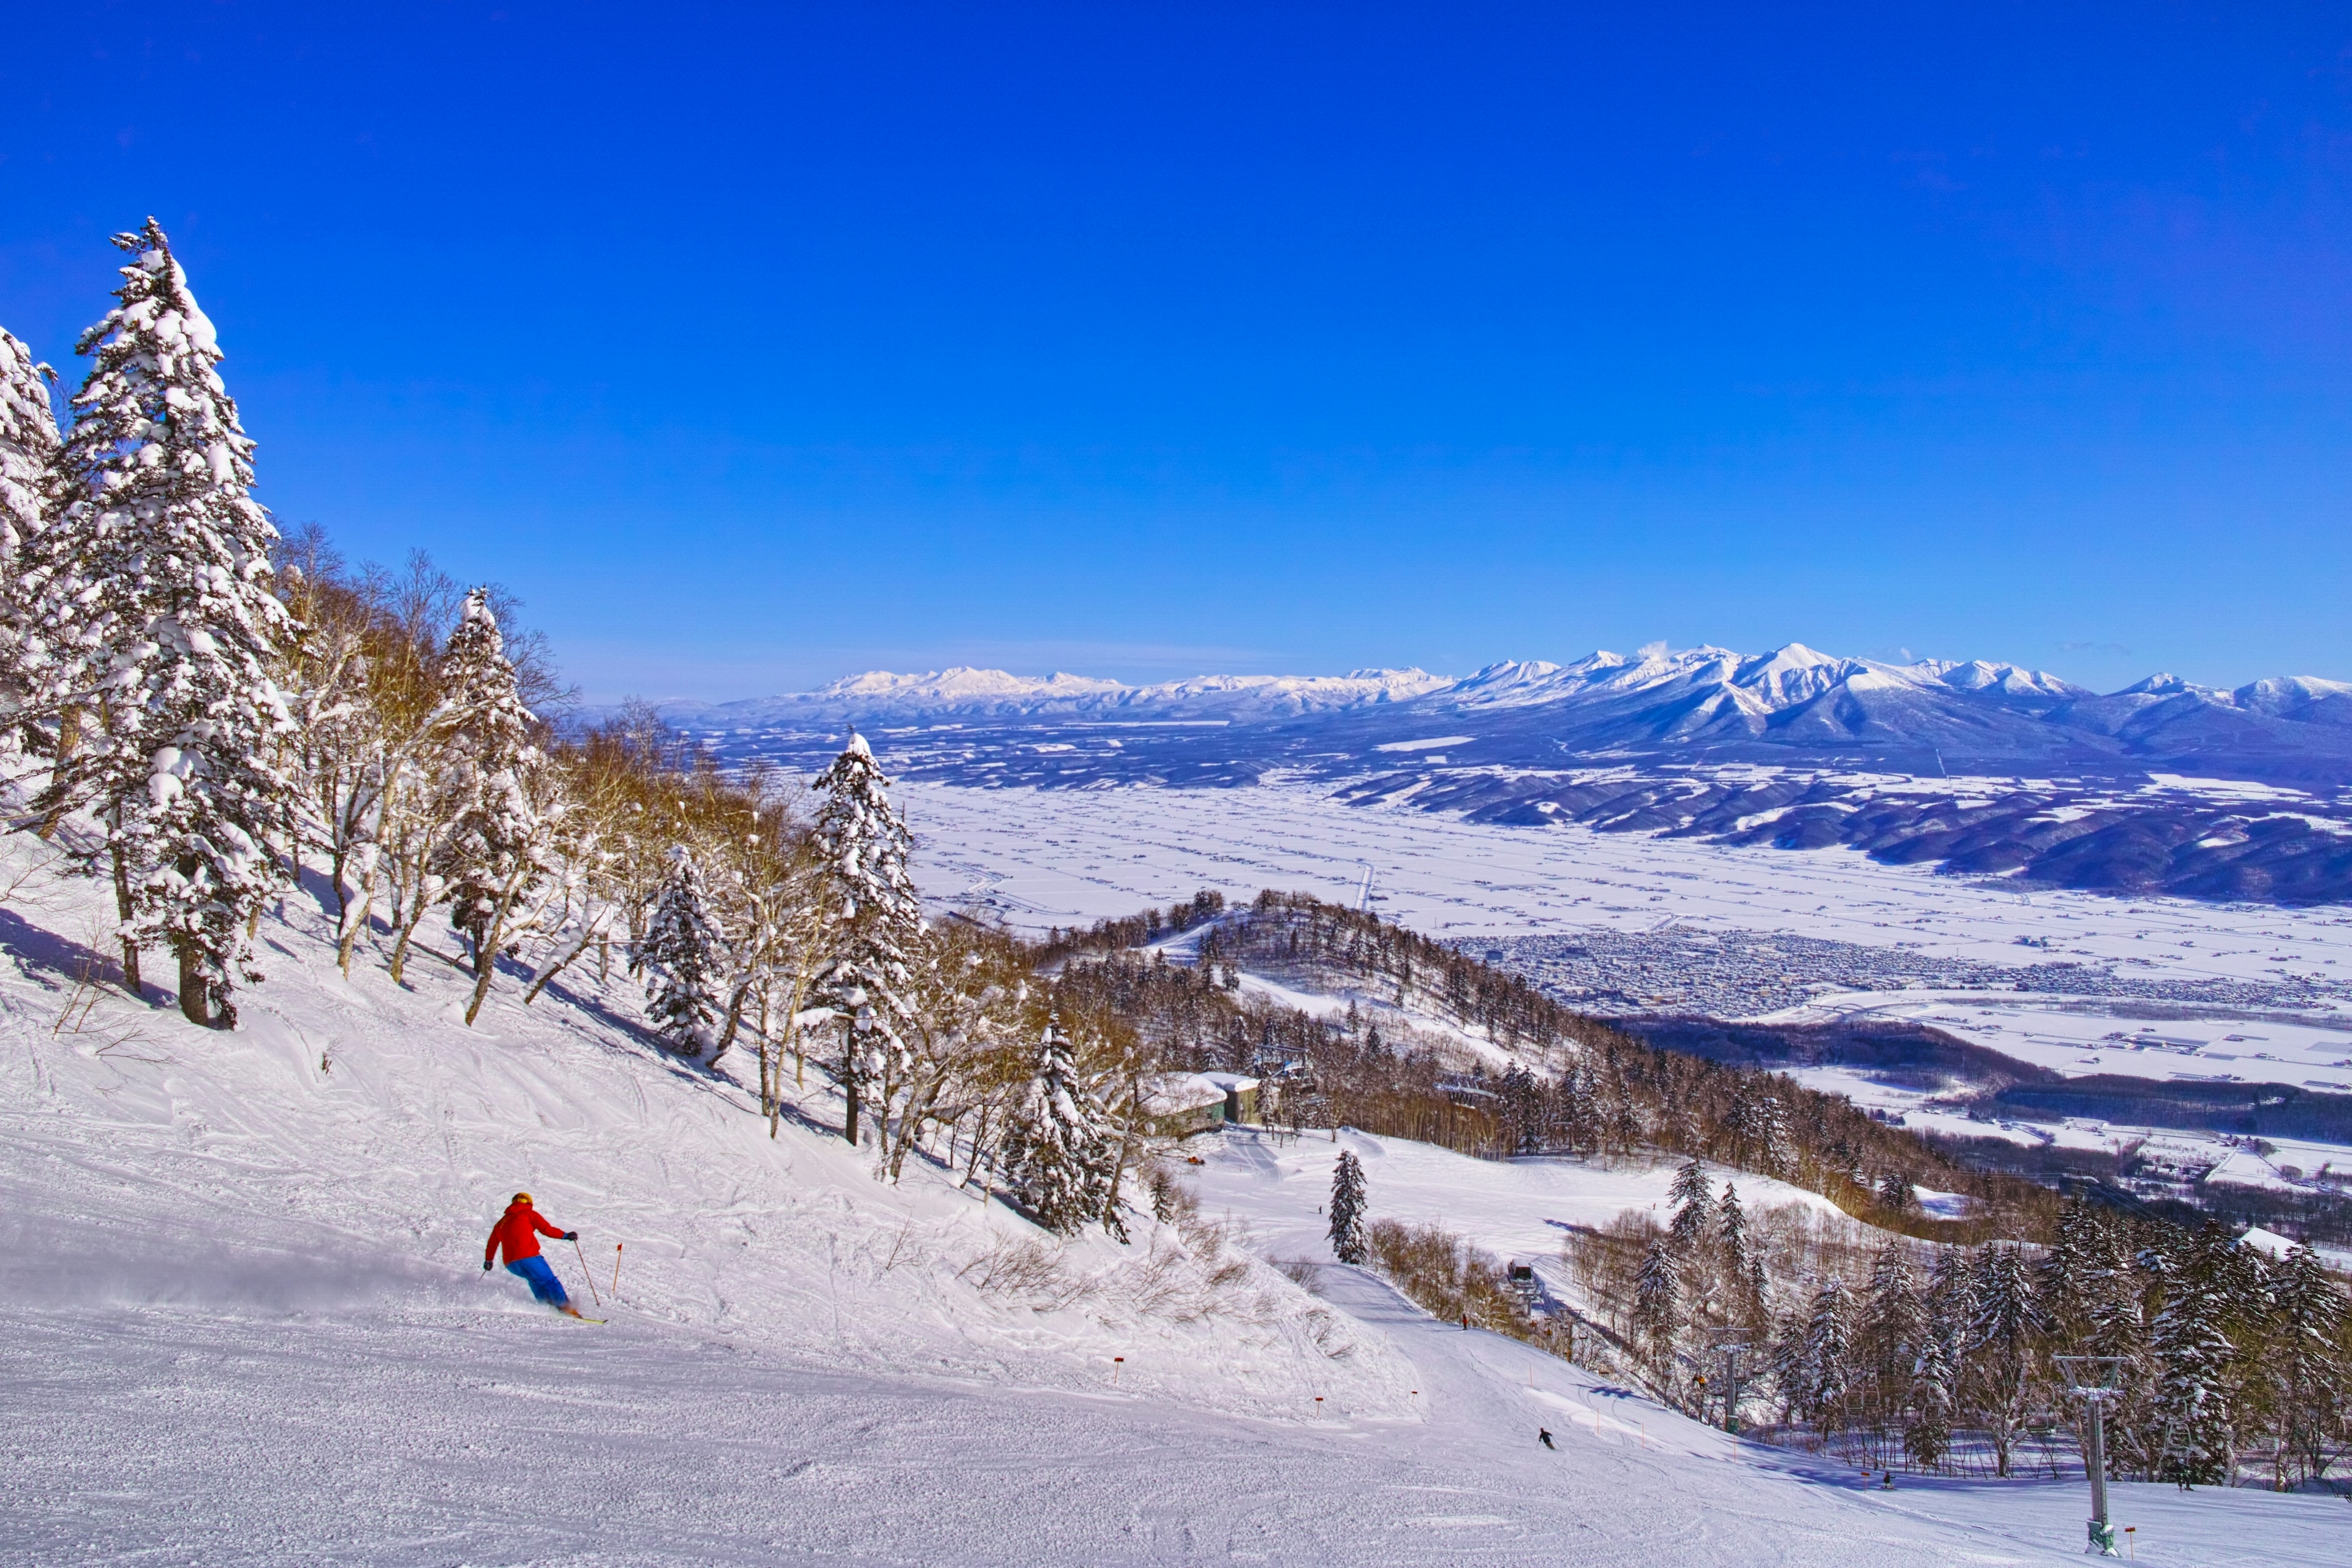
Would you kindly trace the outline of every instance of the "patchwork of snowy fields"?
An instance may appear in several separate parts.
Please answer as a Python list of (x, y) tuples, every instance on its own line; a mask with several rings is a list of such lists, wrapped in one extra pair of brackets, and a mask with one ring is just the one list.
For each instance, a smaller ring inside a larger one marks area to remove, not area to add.
[[(2101, 1073), (2179, 1080), (2242, 1080), (2352, 1093), (2352, 912), (2055, 892), (1879, 863), (1853, 851), (1738, 847), (1565, 826), (1534, 828), (1488, 825), (1402, 806), (1350, 805), (1309, 784), (1226, 789), (982, 790), (917, 783), (901, 788), (924, 849), (917, 868), (927, 895), (1034, 930), (1166, 905), (1206, 887), (1243, 899), (1269, 885), (1351, 903), (1512, 964), (1594, 1012), (1701, 1012), (1796, 1023), (1875, 1017), (1921, 1023), (2068, 1077)], [(1927, 1095), (1824, 1068), (1803, 1076), (1933, 1130), (1983, 1137), (2002, 1128), (1921, 1108)], [(2020, 1142), (2062, 1140), (2110, 1149), (2145, 1131), (2102, 1125), (2009, 1131)], [(2352, 1147), (2311, 1144), (2276, 1157), (2301, 1171), (2352, 1168)], [(2230, 1157), (2221, 1139), (2174, 1133), (2207, 1165)], [(1559, 985), (1570, 969), (1593, 986)]]
[[(1169, 903), (1203, 887), (1244, 898), (1269, 885), (1352, 903), (1369, 884), (1369, 908), (1423, 932), (1472, 943), (1673, 931), (1679, 942), (1717, 935), (1804, 938), (1833, 959), (1853, 950), (1993, 970), (2006, 982), (1995, 1005), (1979, 990), (1937, 987), (1887, 994), (1803, 976), (1811, 948), (1735, 945), (1735, 958), (1773, 967), (1773, 979), (1814, 990), (1810, 1003), (1756, 1015), (1799, 1020), (1888, 1009), (2060, 1070), (2195, 1074), (2194, 1054), (2242, 1075), (2352, 1090), (2352, 912), (2034, 891), (1875, 862), (1852, 851), (1738, 848), (1570, 827), (1496, 827), (1411, 810), (1349, 806), (1308, 785), (1237, 790), (988, 791), (908, 784), (901, 790), (924, 849), (917, 868), (927, 895), (1040, 930)], [(1705, 998), (1675, 994), (1675, 971), (1651, 975), (1642, 1011), (1706, 1010)], [(2052, 989), (2018, 993), (2011, 975), (2036, 972)], [(1684, 963), (1685, 984), (1705, 976)]]
[(1126, 788), (1079, 791), (982, 790), (909, 783), (899, 793), (924, 848), (919, 869), (928, 895), (969, 900), (1022, 927), (1083, 922), (1217, 887), (1231, 896), (1275, 885), (1352, 902), (1370, 869), (1372, 909), (1440, 938), (1640, 930), (1666, 924), (1806, 936), (2003, 967), (2070, 959), (2116, 969), (2132, 977), (2186, 985), (2223, 982), (2315, 989), (2317, 1002), (2352, 1004), (2352, 912), (2019, 890), (2000, 881), (1880, 864), (1854, 852), (1738, 848), (1570, 827), (1518, 828), (1474, 824), (1412, 809), (1351, 806), (1308, 784), (1271, 784), (1229, 791)]

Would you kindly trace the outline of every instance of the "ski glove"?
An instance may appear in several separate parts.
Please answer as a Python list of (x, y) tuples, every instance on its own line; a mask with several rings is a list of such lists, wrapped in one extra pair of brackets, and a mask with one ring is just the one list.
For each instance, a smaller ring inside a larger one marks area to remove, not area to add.
[(491, 1261), (486, 1259), (482, 1267), (484, 1271), (489, 1271), (492, 1267)]
[(565, 1233), (563, 1239), (578, 1240), (579, 1237), (579, 1233), (575, 1230)]

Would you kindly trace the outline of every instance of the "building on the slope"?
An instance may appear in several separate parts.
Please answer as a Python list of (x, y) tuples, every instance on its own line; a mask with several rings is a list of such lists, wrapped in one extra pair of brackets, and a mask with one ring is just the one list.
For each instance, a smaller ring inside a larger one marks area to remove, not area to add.
[(1139, 1098), (1148, 1132), (1160, 1137), (1183, 1137), (1213, 1129), (1229, 1119), (1226, 1114), (1230, 1097), (1224, 1085), (1213, 1080), (1214, 1074), (1167, 1073), (1144, 1082)]

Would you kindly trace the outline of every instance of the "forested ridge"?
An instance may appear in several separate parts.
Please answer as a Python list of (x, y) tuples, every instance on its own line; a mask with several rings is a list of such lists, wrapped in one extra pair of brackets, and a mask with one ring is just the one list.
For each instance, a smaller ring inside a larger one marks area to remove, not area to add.
[[(1877, 1122), (1845, 1099), (1805, 1089), (1780, 1076), (1725, 1066), (1652, 1046), (1603, 1021), (1569, 1010), (1519, 977), (1379, 917), (1298, 894), (1269, 891), (1230, 911), (1212, 894), (1173, 910), (1049, 934), (1042, 958), (1060, 965), (1064, 983), (1099, 994), (1185, 1066), (1265, 1069), (1276, 1079), (1275, 1114), (1322, 1125), (1336, 1121), (1495, 1157), (1534, 1154), (1699, 1156), (1812, 1189), (1871, 1223), (1939, 1240), (2041, 1239), (2053, 1233), (2059, 1198), (2032, 1182), (1975, 1171), (1903, 1130)], [(1442, 1020), (1493, 1048), (1480, 1053), (1431, 1036), (1404, 1044), (1357, 1013), (1333, 1020), (1247, 998), (1229, 983), (1241, 967), (1317, 984), (1353, 986), (1368, 996)], [(1192, 963), (1135, 959), (1129, 949), (1194, 929)], [(1966, 1217), (1939, 1217), (1920, 1209), (1915, 1188), (1968, 1196)]]
[[(1273, 890), (1230, 910), (1217, 896), (1049, 937), (1040, 955), (1063, 987), (1137, 1029), (1165, 1061), (1265, 1074), (1269, 1121), (1296, 1128), (1343, 1125), (1439, 1142), (1485, 1158), (1683, 1159), (1665, 1223), (1635, 1210), (1564, 1248), (1587, 1309), (1542, 1303), (1475, 1247), (1441, 1230), (1371, 1217), (1346, 1238), (1431, 1311), (1512, 1334), (1642, 1383), (1661, 1398), (1707, 1419), (1746, 1421), (1874, 1467), (2007, 1475), (2057, 1463), (2083, 1411), (2064, 1392), (2056, 1356), (2095, 1355), (2117, 1362), (2109, 1463), (2118, 1477), (2288, 1486), (2323, 1479), (2352, 1444), (2352, 1321), (2341, 1286), (2307, 1247), (2268, 1259), (2210, 1221), (2198, 1229), (2070, 1201), (2029, 1182), (1973, 1171), (1911, 1133), (1771, 1073), (1678, 1055), (1562, 1007), (1518, 978), (1366, 912)], [(1444, 1020), (1515, 1059), (1499, 1069), (1459, 1043), (1393, 1026), (1391, 1039), (1358, 1008), (1330, 1019), (1247, 996), (1240, 970), (1344, 988)], [(1867, 1226), (1742, 1204), (1736, 1175), (1716, 1185), (1702, 1161), (1811, 1188)], [(1380, 1212), (1359, 1170), (1334, 1189), (1334, 1211)], [(1934, 1218), (1918, 1208), (1921, 1187), (1969, 1199), (1966, 1217)]]

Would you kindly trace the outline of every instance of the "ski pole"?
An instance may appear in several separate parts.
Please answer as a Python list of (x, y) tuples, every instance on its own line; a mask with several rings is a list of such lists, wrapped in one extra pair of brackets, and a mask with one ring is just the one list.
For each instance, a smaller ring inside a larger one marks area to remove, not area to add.
[(613, 1280), (613, 1288), (615, 1293), (616, 1303), (618, 1299), (618, 1282), (621, 1268), (623, 1244), (616, 1243), (615, 1267)]
[(585, 1262), (584, 1252), (575, 1234), (573, 1237), (576, 1252), (580, 1257), (583, 1266), (583, 1275), (586, 1279), (592, 1292), (592, 1300), (601, 1308), (601, 1298), (594, 1289), (593, 1271)]

